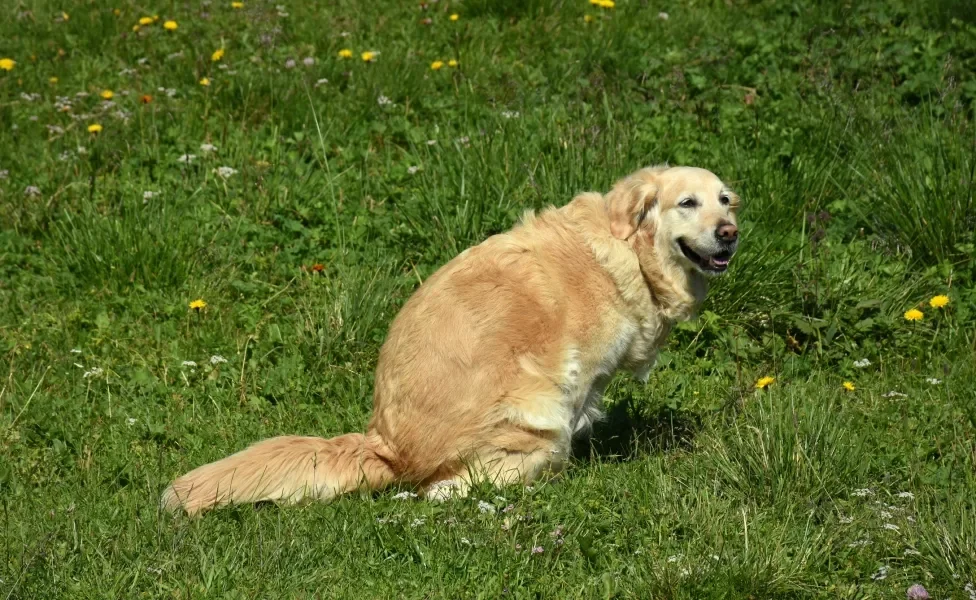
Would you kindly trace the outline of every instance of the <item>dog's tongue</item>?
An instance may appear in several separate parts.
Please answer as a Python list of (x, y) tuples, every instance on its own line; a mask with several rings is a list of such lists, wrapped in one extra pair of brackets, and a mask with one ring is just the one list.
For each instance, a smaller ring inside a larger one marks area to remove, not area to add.
[(723, 267), (728, 266), (730, 259), (726, 258), (721, 258), (711, 257), (710, 260), (711, 263), (716, 266)]

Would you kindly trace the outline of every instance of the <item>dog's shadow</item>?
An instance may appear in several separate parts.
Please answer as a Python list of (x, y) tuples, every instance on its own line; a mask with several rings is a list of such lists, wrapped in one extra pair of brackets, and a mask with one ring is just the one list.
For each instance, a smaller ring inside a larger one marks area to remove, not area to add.
[(702, 417), (695, 412), (663, 406), (653, 409), (638, 409), (630, 396), (617, 401), (607, 412), (605, 419), (596, 423), (588, 436), (581, 436), (573, 440), (573, 456), (580, 462), (602, 461), (607, 462), (627, 462), (643, 456), (678, 449), (689, 449), (702, 425)]

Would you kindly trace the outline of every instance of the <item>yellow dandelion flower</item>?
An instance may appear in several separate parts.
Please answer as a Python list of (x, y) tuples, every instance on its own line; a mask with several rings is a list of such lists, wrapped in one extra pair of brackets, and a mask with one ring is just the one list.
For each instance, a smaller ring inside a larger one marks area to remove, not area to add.
[(942, 308), (949, 304), (950, 300), (948, 296), (944, 295), (936, 295), (928, 302), (932, 308)]
[(95, 123), (88, 126), (87, 130), (90, 133), (96, 134), (101, 132), (103, 128), (101, 124), (99, 124)]
[(67, 21), (71, 18), (69, 16), (66, 12), (62, 12), (61, 15), (61, 17), (63, 21)]
[(116, 8), (116, 9), (113, 10), (113, 14), (116, 16), (120, 16), (121, 14), (121, 10)]
[(594, 21), (594, 17), (591, 15), (588, 14), (584, 16), (584, 22), (587, 23), (591, 23)]
[(205, 87), (210, 85), (211, 81), (208, 77), (204, 77), (199, 80), (200, 85)]
[(245, 6), (243, 2), (235, 1), (236, 2), (231, 2), (231, 7), (234, 9), (241, 9)]
[(458, 21), (459, 19), (459, 15), (456, 13), (449, 15), (449, 20), (452, 21)]
[(57, 84), (59, 80), (57, 77), (53, 77), (53, 76), (49, 78), (49, 83), (52, 84)]
[(346, 59), (346, 58), (350, 58), (354, 55), (351, 49), (341, 49), (338, 53), (338, 57)]
[(757, 380), (755, 387), (757, 389), (765, 389), (775, 381), (775, 378), (770, 376), (766, 376)]
[(206, 307), (207, 303), (202, 299), (198, 299), (189, 303), (189, 308), (198, 311)]
[(432, 62), (430, 66), (431, 70), (439, 70), (444, 66), (444, 62), (440, 60), (435, 60), (437, 61)]
[(211, 57), (212, 61), (215, 62), (219, 61), (223, 58), (225, 51), (222, 47), (214, 51)]
[(141, 26), (138, 24), (134, 25), (133, 24), (132, 30), (133, 32), (137, 32), (140, 30)]
[(144, 25), (149, 25), (153, 23), (153, 18), (148, 16), (139, 19), (139, 25), (146, 26)]
[(589, 0), (590, 4), (603, 8), (614, 8), (616, 3), (612, 0)]
[(153, 15), (152, 18), (153, 22), (158, 22), (160, 19), (161, 18), (157, 15)]
[(905, 312), (903, 316), (905, 320), (912, 321), (918, 321), (922, 319), (924, 315), (920, 310), (914, 308)]
[(366, 51), (361, 53), (361, 59), (365, 62), (372, 62), (375, 58), (377, 54), (375, 51)]
[(106, 89), (101, 92), (100, 91), (100, 95), (103, 99), (108, 100), (112, 99), (114, 96), (114, 92), (108, 89)]
[(0, 58), (0, 70), (11, 71), (16, 66), (16, 61), (9, 58)]
[(172, 31), (176, 30), (178, 27), (177, 21), (169, 20), (165, 22), (164, 21), (163, 27), (167, 30)]
[(452, 59), (448, 61), (448, 66), (455, 68), (459, 65), (458, 61), (454, 59)]
[(849, 381), (845, 381), (841, 384), (845, 390), (849, 392), (852, 392), (856, 390), (856, 387), (854, 383)]

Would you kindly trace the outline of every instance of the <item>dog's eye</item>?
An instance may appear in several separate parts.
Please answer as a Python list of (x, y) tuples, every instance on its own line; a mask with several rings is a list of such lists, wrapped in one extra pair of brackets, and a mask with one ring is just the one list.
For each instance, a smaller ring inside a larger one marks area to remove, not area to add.
[(723, 194), (723, 195), (720, 196), (719, 200), (721, 204), (727, 206), (730, 204), (730, 200), (729, 196)]
[(697, 206), (697, 202), (695, 198), (689, 197), (679, 202), (679, 206), (683, 208), (693, 208)]

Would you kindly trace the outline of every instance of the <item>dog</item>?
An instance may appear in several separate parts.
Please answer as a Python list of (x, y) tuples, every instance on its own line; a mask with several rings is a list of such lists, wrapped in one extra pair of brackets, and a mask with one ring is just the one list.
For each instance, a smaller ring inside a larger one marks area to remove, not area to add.
[(379, 354), (375, 380), (374, 411), (365, 431), (331, 438), (285, 436), (266, 439), (228, 457), (200, 467), (176, 479), (162, 494), (162, 508), (194, 515), (223, 505), (269, 501), (281, 504), (330, 499), (354, 490), (378, 490), (395, 483), (410, 484), (433, 501), (465, 496), (473, 483), (484, 479), (497, 486), (529, 483), (564, 470), (570, 456), (571, 441), (601, 417), (601, 397), (614, 372), (627, 369), (644, 382), (674, 323), (692, 317), (705, 296), (708, 277), (725, 272), (738, 246), (737, 212), (740, 198), (714, 174), (698, 167), (645, 167), (616, 182), (607, 194), (584, 192), (562, 207), (526, 213), (515, 227), (464, 251), (422, 283), (395, 318)]

